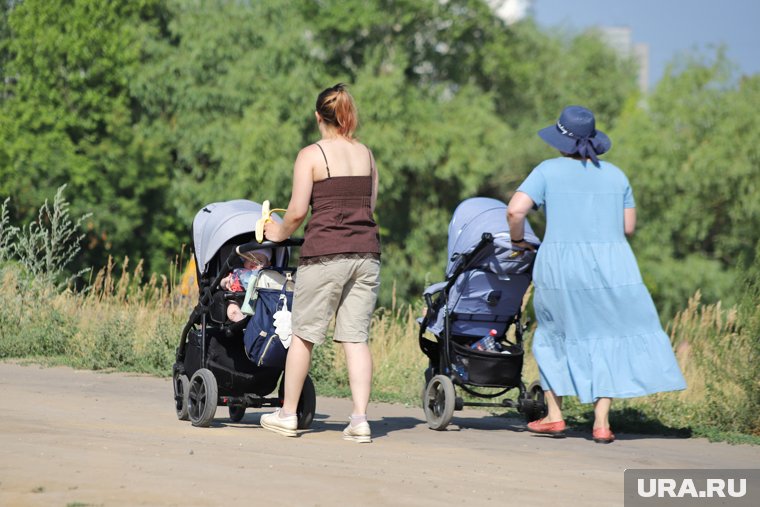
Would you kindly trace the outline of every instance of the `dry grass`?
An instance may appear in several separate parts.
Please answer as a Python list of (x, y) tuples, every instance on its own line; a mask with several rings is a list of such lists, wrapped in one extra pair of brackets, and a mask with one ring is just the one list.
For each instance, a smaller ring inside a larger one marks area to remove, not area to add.
[(760, 420), (752, 399), (756, 399), (759, 387), (750, 335), (743, 332), (738, 322), (736, 308), (724, 309), (720, 303), (705, 305), (701, 304), (701, 297), (698, 291), (689, 301), (687, 307), (676, 315), (667, 327), (678, 361), (687, 383), (687, 389), (683, 391), (666, 393), (616, 402), (617, 409), (634, 411), (642, 418), (653, 419), (670, 428), (687, 428), (709, 437), (712, 430), (760, 435)]
[(714, 381), (715, 371), (704, 371), (720, 368), (720, 377), (725, 377), (720, 383), (721, 392), (732, 399), (741, 394), (742, 389), (736, 381), (737, 374), (744, 366), (744, 350), (742, 337), (737, 330), (737, 309), (724, 310), (720, 303), (705, 306), (700, 304), (700, 295), (698, 291), (689, 301), (687, 308), (676, 315), (669, 325), (669, 334), (674, 345), (679, 364), (689, 387), (686, 391), (679, 392), (676, 398), (686, 403), (693, 403), (704, 399), (708, 394)]
[[(119, 266), (112, 261), (93, 277), (87, 292), (60, 291), (22, 279), (11, 269), (0, 270), (0, 357), (23, 357), (50, 358), (77, 367), (98, 369), (111, 368), (169, 375), (180, 332), (197, 298), (197, 292), (179, 297), (177, 270), (169, 278), (153, 276), (143, 283), (142, 262), (130, 270), (126, 258)], [(667, 327), (689, 387), (685, 391), (617, 401), (613, 407), (621, 414), (635, 414), (636, 421), (656, 421), (664, 428), (709, 428), (759, 434), (760, 426), (755, 405), (746, 400), (756, 400), (759, 387), (752, 338), (739, 326), (736, 309), (724, 309), (720, 304), (702, 305), (698, 292)], [(417, 319), (422, 313), (422, 304), (397, 304), (395, 300), (390, 308), (379, 308), (373, 316), (370, 345), (374, 362), (373, 399), (418, 403), (427, 359), (419, 348)], [(344, 354), (329, 341), (315, 350), (312, 374), (321, 395), (349, 395)], [(523, 377), (526, 383), (538, 378), (538, 371), (530, 351), (532, 328), (526, 335), (526, 358)], [(570, 403), (568, 409), (580, 417), (586, 409)]]
[(10, 270), (3, 270), (0, 292), (0, 322), (15, 324), (2, 327), (0, 334), (0, 357), (46, 357), (75, 366), (95, 369), (112, 368), (163, 373), (170, 371), (174, 350), (179, 338), (179, 330), (189, 312), (189, 301), (176, 299), (171, 296), (170, 283), (165, 277), (152, 277), (143, 284), (142, 262), (129, 272), (127, 259), (117, 267), (110, 258), (108, 264), (96, 274), (87, 292), (61, 291), (21, 278)]
[[(423, 372), (427, 365), (427, 359), (419, 348), (417, 317), (421, 315), (421, 308), (409, 304), (397, 305), (394, 296), (391, 308), (378, 308), (373, 315), (370, 333), (370, 346), (373, 362), (373, 399), (386, 401), (417, 402), (423, 382)], [(315, 348), (311, 374), (321, 392), (331, 395), (345, 395), (349, 394), (348, 375), (344, 355), (340, 347), (328, 339), (323, 345)]]
[(380, 309), (376, 312), (372, 322), (371, 343), (374, 365), (374, 391), (385, 399), (418, 400), (420, 391), (423, 385), (423, 374), (428, 362), (427, 357), (420, 351), (418, 338), (419, 326), (416, 320), (422, 313), (411, 305), (404, 305), (398, 308)]

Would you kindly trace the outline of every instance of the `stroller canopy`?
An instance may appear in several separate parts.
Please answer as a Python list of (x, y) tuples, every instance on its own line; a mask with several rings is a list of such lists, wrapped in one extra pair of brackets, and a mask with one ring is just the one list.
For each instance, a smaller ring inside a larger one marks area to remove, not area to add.
[[(254, 232), (256, 221), (261, 218), (262, 208), (261, 204), (247, 200), (241, 199), (208, 204), (197, 213), (193, 221), (192, 232), (193, 236), (194, 252), (198, 268), (201, 274), (206, 274), (209, 262), (221, 247), (228, 241), (238, 235)], [(281, 223), (281, 218), (273, 213), (272, 219)]]
[[(462, 255), (471, 252), (477, 246), (485, 232), (491, 233), (494, 237), (494, 242), (498, 250), (511, 250), (509, 235), (509, 227), (507, 221), (507, 204), (495, 199), (482, 197), (465, 199), (455, 210), (448, 231), (448, 260), (446, 272), (446, 278), (452, 276)], [(516, 266), (510, 265), (519, 262), (499, 255), (497, 260), (501, 266), (494, 266), (493, 272), (514, 272)], [(526, 220), (524, 237), (527, 242), (538, 245), (540, 241)], [(506, 261), (510, 266), (503, 265)]]
[[(455, 209), (448, 231), (448, 260), (446, 272), (446, 281), (429, 286), (425, 291), (425, 295), (433, 295), (441, 291), (448, 291), (447, 309), (443, 311), (436, 307), (428, 322), (427, 330), (438, 336), (445, 331), (445, 322), (449, 320), (451, 333), (458, 336), (484, 337), (492, 328), (503, 334), (514, 317), (520, 310), (523, 297), (531, 281), (531, 271), (536, 252), (512, 250), (507, 219), (507, 205), (497, 199), (478, 197), (465, 200)], [(538, 246), (540, 241), (526, 220), (524, 240)], [(492, 241), (476, 251), (484, 233), (489, 233), (494, 237)]]

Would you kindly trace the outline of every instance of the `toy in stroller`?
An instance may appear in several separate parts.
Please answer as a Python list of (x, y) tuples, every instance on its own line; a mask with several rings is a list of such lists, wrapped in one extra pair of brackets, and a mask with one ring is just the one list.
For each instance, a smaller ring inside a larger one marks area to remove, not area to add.
[[(290, 239), (280, 243), (255, 241), (256, 221), (262, 217), (262, 205), (245, 199), (209, 204), (196, 214), (191, 228), (199, 291), (199, 300), (182, 331), (173, 369), (174, 398), (177, 417), (181, 420), (189, 419), (194, 426), (210, 426), (218, 405), (229, 406), (229, 419), (236, 423), (243, 418), (248, 407), (281, 406), (284, 394), (283, 375), (286, 351), (282, 341), (273, 330), (272, 316), (282, 303), (292, 304), (292, 287), (296, 269), (288, 267), (290, 248), (302, 245), (303, 239)], [(221, 288), (220, 281), (234, 268), (241, 268), (241, 254), (264, 249), (271, 251), (271, 268), (262, 268), (248, 285), (253, 289), (246, 292), (235, 292)], [(297, 410), (299, 429), (310, 427), (315, 412), (316, 396), (311, 378), (307, 376)], [(227, 306), (233, 303), (242, 307), (243, 312), (253, 313), (234, 323), (227, 318)], [(268, 397), (279, 385), (277, 397)], [(277, 215), (271, 215), (273, 220), (281, 221)]]
[[(531, 282), (531, 271), (536, 252), (512, 250), (506, 218), (507, 206), (503, 202), (488, 198), (471, 198), (462, 202), (455, 211), (448, 230), (448, 262), (445, 281), (430, 286), (423, 292), (427, 307), (425, 316), (420, 321), (419, 341), (422, 351), (429, 357), (430, 365), (426, 370), (422, 401), (428, 425), (433, 430), (443, 430), (450, 423), (454, 411), (467, 406), (492, 406), (517, 408), (530, 421), (544, 417), (546, 410), (541, 385), (534, 383), (527, 389), (522, 381), (523, 351), (523, 333), (527, 326), (522, 321), (521, 308), (524, 295)], [(519, 389), (517, 400), (506, 398), (489, 402), (470, 402), (457, 395), (456, 386), (476, 398), (496, 399), (513, 389)], [(539, 247), (539, 240), (526, 222), (525, 240)], [(474, 388), (498, 388), (496, 392), (479, 390)], [(426, 331), (434, 336), (436, 341), (425, 338)], [(507, 333), (514, 326), (513, 338)]]

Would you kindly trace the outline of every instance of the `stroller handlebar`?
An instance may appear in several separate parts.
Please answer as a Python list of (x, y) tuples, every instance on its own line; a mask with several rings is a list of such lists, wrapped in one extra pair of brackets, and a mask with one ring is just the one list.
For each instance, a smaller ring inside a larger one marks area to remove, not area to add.
[(264, 241), (260, 243), (256, 241), (252, 241), (238, 246), (237, 249), (238, 253), (243, 253), (251, 251), (272, 248), (277, 248), (295, 246), (300, 246), (304, 243), (304, 238), (289, 238), (281, 242)]

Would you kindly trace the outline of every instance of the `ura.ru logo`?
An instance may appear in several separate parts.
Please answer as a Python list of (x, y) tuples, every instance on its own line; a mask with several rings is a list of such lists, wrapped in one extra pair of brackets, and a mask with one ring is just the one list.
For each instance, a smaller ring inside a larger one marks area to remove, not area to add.
[(637, 484), (637, 492), (639, 496), (647, 498), (651, 497), (690, 498), (719, 498), (731, 497), (738, 498), (746, 495), (746, 479), (706, 479), (704, 489), (698, 489), (693, 479), (686, 478), (680, 481), (668, 478), (660, 479), (649, 479), (639, 478)]

